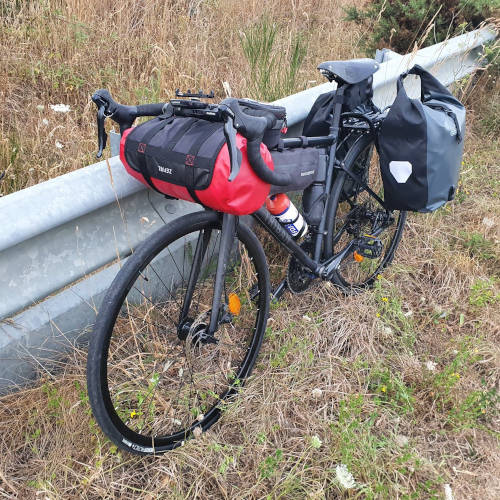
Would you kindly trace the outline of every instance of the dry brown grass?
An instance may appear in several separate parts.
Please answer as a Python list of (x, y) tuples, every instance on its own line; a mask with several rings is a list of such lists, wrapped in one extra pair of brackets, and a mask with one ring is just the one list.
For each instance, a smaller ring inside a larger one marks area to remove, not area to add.
[[(371, 293), (346, 298), (324, 284), (297, 298), (289, 295), (272, 310), (268, 332), (256, 370), (237, 403), (229, 409), (211, 431), (160, 458), (140, 458), (120, 452), (106, 440), (92, 419), (85, 391), (85, 351), (76, 351), (60, 374), (44, 378), (34, 387), (0, 399), (0, 496), (7, 498), (32, 499), (103, 498), (228, 498), (444, 498), (444, 484), (450, 484), (455, 499), (495, 499), (500, 496), (498, 391), (500, 359), (499, 341), (499, 229), (500, 225), (499, 140), (491, 124), (499, 104), (499, 83), (485, 75), (470, 89), (468, 130), (461, 188), (456, 201), (433, 215), (411, 215), (394, 263)], [(12, 163), (2, 163), (14, 177), (9, 189), (19, 188), (89, 163), (94, 147), (93, 111), (87, 100), (92, 89), (106, 84), (119, 99), (131, 100), (135, 89), (151, 89), (151, 75), (159, 74), (161, 96), (166, 98), (176, 86), (213, 87), (221, 94), (221, 80), (228, 80), (236, 95), (246, 91), (245, 73), (236, 32), (259, 15), (259, 2), (189, 2), (201, 10), (189, 18), (188, 3), (120, 2), (88, 2), (44, 2), (28, 4), (0, 34), (3, 51), (1, 88), (3, 162), (11, 154), (11, 140), (19, 147), (19, 155)], [(318, 59), (354, 56), (356, 35), (341, 27), (338, 2), (275, 2), (268, 8), (292, 30), (302, 27), (313, 32), (301, 80), (316, 79), (314, 67)], [(64, 78), (57, 88), (49, 70), (65, 62), (86, 83), (72, 89)], [(36, 110), (36, 104), (67, 102), (73, 108), (53, 134), (55, 115)], [(344, 462), (364, 489), (345, 491), (335, 478), (335, 466)], [(75, 30), (81, 21), (89, 38), (79, 45), (75, 41)], [(271, 269), (278, 274), (282, 260), (274, 255)], [(55, 138), (65, 143), (62, 152), (54, 149)], [(27, 175), (26, 165), (40, 166)], [(44, 116), (51, 122), (46, 130), (41, 121)]]
[[(272, 310), (268, 333), (254, 375), (237, 402), (211, 431), (160, 458), (139, 458), (120, 452), (105, 439), (91, 417), (85, 391), (85, 352), (77, 351), (58, 377), (43, 379), (38, 386), (0, 399), (1, 420), (0, 427), (0, 491), (7, 498), (307, 498), (444, 498), (444, 484), (450, 484), (455, 499), (499, 498), (498, 400), (495, 391), (499, 380), (498, 239), (499, 195), (498, 180), (498, 137), (484, 142), (489, 132), (480, 127), (496, 87), (488, 84), (471, 108), (462, 187), (456, 202), (432, 215), (412, 215), (395, 262), (371, 293), (346, 298), (325, 284), (296, 298), (289, 295)], [(360, 492), (344, 490), (335, 479), (335, 466), (346, 462), (357, 481), (368, 486)], [(470, 245), (469, 236), (479, 233), (492, 245)], [(281, 259), (275, 256), (272, 262), (277, 273)], [(322, 443), (319, 448), (313, 446), (316, 435)], [(436, 363), (434, 371), (426, 368), (429, 361)]]
[[(6, 194), (92, 163), (96, 149), (95, 110), (89, 96), (98, 88), (107, 87), (117, 100), (127, 103), (163, 101), (173, 96), (175, 88), (195, 88), (214, 89), (218, 97), (224, 96), (222, 82), (227, 80), (235, 96), (249, 93), (248, 65), (243, 56), (239, 34), (266, 12), (279, 24), (277, 51), (288, 53), (294, 35), (299, 32), (307, 34), (308, 48), (307, 55), (297, 80), (300, 89), (319, 76), (315, 68), (322, 60), (355, 57), (359, 33), (342, 22), (342, 0), (267, 1), (265, 9), (259, 1), (235, 2), (231, 0), (171, 0), (159, 2), (152, 0), (126, 0), (119, 2), (88, 0), (45, 0), (34, 2), (3, 0), (0, 5), (4, 10), (0, 23), (0, 131), (0, 171), (6, 170), (7, 180), (0, 184), (0, 194)], [(70, 104), (72, 110), (66, 115), (52, 112), (47, 106), (58, 103)], [(64, 146), (61, 150), (55, 146), (56, 140)]]

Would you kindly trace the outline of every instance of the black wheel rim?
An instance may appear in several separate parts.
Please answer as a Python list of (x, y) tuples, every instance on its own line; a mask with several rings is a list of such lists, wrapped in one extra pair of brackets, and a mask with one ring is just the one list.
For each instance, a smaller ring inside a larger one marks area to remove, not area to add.
[[(391, 260), (401, 234), (406, 214), (398, 211), (388, 213), (378, 201), (358, 182), (346, 174), (337, 201), (332, 235), (334, 252), (338, 252), (347, 246), (352, 239), (360, 238), (368, 242), (373, 234), (382, 244), (382, 251), (379, 257), (373, 258), (363, 256), (361, 251), (352, 250), (341, 263), (336, 273), (336, 281), (343, 287), (347, 289), (363, 288), (372, 284), (376, 277)], [(361, 150), (348, 169), (352, 172), (383, 200), (383, 184), (380, 172), (378, 155), (372, 143)]]
[[(264, 309), (263, 278), (256, 268), (248, 247), (235, 238), (230, 262), (226, 269), (223, 299), (225, 310), (221, 313), (215, 343), (203, 339), (204, 325), (209, 318), (221, 226), (213, 224), (201, 231), (183, 234), (146, 262), (131, 279), (116, 308), (112, 333), (102, 361), (103, 399), (111, 420), (124, 437), (125, 444), (138, 451), (147, 452), (160, 451), (178, 446), (198, 428), (205, 430), (217, 420), (224, 405), (240, 388), (253, 365), (260, 344), (256, 333), (261, 313)], [(201, 261), (188, 313), (181, 314), (191, 271), (195, 267), (196, 243), (207, 239), (207, 233), (209, 237)], [(236, 314), (238, 303), (241, 310)]]

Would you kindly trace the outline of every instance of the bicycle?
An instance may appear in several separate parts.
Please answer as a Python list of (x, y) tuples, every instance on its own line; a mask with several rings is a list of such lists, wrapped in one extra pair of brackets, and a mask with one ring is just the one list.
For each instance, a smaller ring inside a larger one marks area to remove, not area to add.
[[(253, 219), (272, 235), (290, 255), (288, 276), (272, 290), (264, 250), (252, 228), (237, 216), (205, 209), (182, 217), (161, 228), (135, 250), (114, 279), (101, 305), (89, 349), (87, 372), (89, 398), (95, 418), (106, 435), (118, 446), (130, 452), (144, 455), (162, 453), (183, 444), (186, 439), (210, 428), (219, 418), (225, 407), (235, 398), (254, 367), (263, 339), (268, 317), (270, 300), (278, 300), (288, 286), (293, 292), (304, 292), (315, 279), (330, 281), (347, 293), (357, 293), (372, 285), (379, 272), (390, 263), (400, 241), (407, 213), (385, 210), (375, 144), (377, 130), (385, 115), (368, 99), (361, 111), (342, 112), (342, 98), (351, 87), (377, 70), (373, 60), (322, 63), (319, 68), (328, 79), (338, 83), (329, 132), (327, 136), (283, 138), (281, 148), (319, 147), (327, 156), (326, 178), (320, 183), (323, 201), (318, 224), (311, 226), (307, 237), (300, 245), (264, 206), (252, 214)], [(207, 119), (230, 117), (236, 130), (260, 146), (266, 121), (243, 113), (234, 99), (222, 101), (219, 105), (201, 105), (197, 98), (178, 111)], [(101, 153), (105, 142), (103, 116), (111, 116), (124, 132), (138, 116), (156, 116), (164, 112), (165, 103), (136, 106), (126, 106), (116, 103), (107, 92), (100, 91), (93, 96), (99, 107), (98, 120)], [(264, 163), (259, 152), (252, 154), (249, 147), (248, 156), (254, 171), (274, 185), (283, 185), (283, 180)]]

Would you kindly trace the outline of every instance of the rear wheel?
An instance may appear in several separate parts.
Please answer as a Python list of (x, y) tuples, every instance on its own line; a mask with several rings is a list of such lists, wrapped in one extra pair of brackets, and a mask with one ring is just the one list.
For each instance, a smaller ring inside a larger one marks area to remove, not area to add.
[(162, 453), (179, 445), (190, 436), (207, 429), (217, 421), (224, 406), (235, 397), (254, 366), (262, 341), (268, 313), (270, 289), (268, 271), (263, 250), (255, 235), (243, 224), (238, 225), (225, 271), (222, 303), (215, 336), (208, 336), (206, 332), (210, 318), (218, 251), (221, 239), (221, 223), (215, 212), (201, 212), (183, 217), (162, 228), (139, 247), (120, 270), (102, 303), (89, 350), (87, 373), (89, 398), (96, 419), (102, 429), (115, 444), (131, 452), (142, 454)]
[(406, 212), (397, 211), (387, 212), (377, 199), (366, 190), (364, 183), (383, 200), (384, 196), (378, 156), (371, 136), (366, 134), (360, 136), (345, 155), (343, 163), (346, 170), (355, 174), (359, 180), (354, 179), (341, 170), (334, 183), (330, 198), (325, 249), (325, 257), (329, 257), (352, 245), (350, 250), (340, 264), (331, 280), (346, 292), (354, 293), (372, 285), (378, 273), (391, 262), (401, 238), (406, 218)]

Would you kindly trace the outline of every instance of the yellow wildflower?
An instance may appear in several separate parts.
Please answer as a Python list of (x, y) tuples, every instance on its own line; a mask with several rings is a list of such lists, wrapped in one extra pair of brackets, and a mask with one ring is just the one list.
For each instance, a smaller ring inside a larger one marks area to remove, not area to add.
[(132, 418), (137, 415), (137, 413), (134, 409), (130, 414), (131, 419)]
[(382, 301), (384, 302), (388, 302), (389, 299), (386, 297), (382, 297)]
[(384, 386), (381, 386), (381, 391), (385, 393), (387, 390), (387, 389), (386, 385), (382, 385)]
[(377, 318), (380, 318), (381, 316), (381, 314), (377, 312), (376, 315)]
[(382, 278), (382, 275), (381, 274), (377, 274), (376, 278), (379, 280), (383, 279)]

